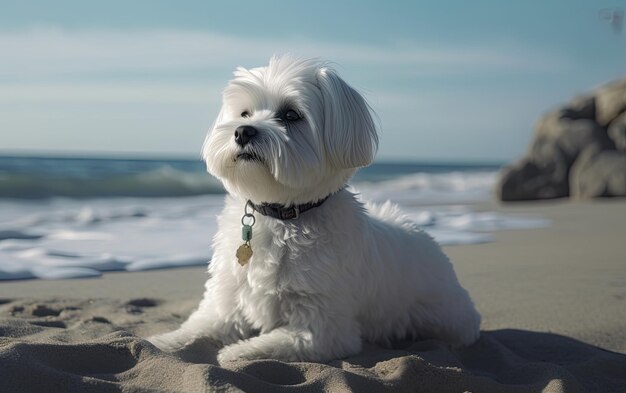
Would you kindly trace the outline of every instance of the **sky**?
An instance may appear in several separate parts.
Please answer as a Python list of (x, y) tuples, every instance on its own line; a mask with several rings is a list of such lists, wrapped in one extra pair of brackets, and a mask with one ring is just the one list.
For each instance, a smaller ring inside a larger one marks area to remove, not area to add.
[(507, 162), (523, 155), (533, 135), (533, 125), (543, 113), (601, 84), (626, 75), (626, 32), (617, 32), (601, 17), (603, 8), (626, 8), (626, 0), (440, 1), (269, 1), (256, 2), (160, 1), (0, 1), (0, 152), (75, 155), (172, 156), (197, 158), (205, 134), (219, 111), (221, 92), (237, 66), (252, 67), (264, 65), (274, 53), (331, 60), (342, 77), (365, 96), (381, 122), (378, 161)]

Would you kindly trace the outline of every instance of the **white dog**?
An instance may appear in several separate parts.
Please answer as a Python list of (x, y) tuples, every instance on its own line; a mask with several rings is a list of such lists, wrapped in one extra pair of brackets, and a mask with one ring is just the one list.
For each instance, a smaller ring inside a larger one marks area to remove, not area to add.
[(438, 338), (456, 346), (470, 345), (479, 337), (480, 317), (466, 291), (460, 286), (451, 263), (434, 240), (401, 214), (396, 206), (388, 202), (380, 206), (365, 204), (345, 186), (356, 169), (372, 163), (378, 140), (374, 123), (365, 100), (325, 65), (316, 60), (300, 60), (285, 56), (272, 58), (268, 66), (249, 70), (238, 68), (223, 94), (223, 107), (204, 144), (203, 155), (210, 173), (221, 179), (228, 192), (223, 213), (218, 218), (219, 229), (214, 239), (214, 250), (204, 297), (198, 308), (177, 331), (151, 337), (150, 341), (163, 350), (174, 351), (202, 337), (209, 337), (224, 345), (217, 356), (220, 363), (237, 359), (273, 358), (288, 361), (325, 361), (358, 353), (364, 340), (385, 345), (402, 338)]

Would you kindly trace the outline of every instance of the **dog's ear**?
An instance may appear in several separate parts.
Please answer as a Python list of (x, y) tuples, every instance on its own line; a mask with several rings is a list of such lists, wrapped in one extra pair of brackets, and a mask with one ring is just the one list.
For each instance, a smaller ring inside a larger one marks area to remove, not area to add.
[(372, 162), (378, 146), (378, 138), (376, 128), (368, 105), (362, 96), (346, 83), (331, 69), (325, 67), (318, 69), (317, 76), (318, 84), (322, 92), (324, 112), (324, 126), (323, 137), (328, 156), (333, 164), (339, 168), (353, 168), (367, 166)]
[(214, 131), (215, 127), (223, 121), (225, 115), (225, 111), (224, 106), (222, 106), (214, 122), (211, 127), (207, 132), (206, 136), (201, 149), (201, 153), (203, 161), (208, 165), (211, 158), (214, 153), (210, 150), (209, 145), (209, 139), (211, 135)]

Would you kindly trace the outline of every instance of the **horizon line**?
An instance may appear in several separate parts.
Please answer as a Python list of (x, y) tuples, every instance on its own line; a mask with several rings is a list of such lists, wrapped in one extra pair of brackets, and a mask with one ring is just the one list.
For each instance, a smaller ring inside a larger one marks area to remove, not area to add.
[[(193, 161), (202, 162), (200, 155), (195, 159), (192, 154), (176, 153), (169, 153), (163, 152), (159, 153), (139, 152), (98, 152), (90, 151), (84, 152), (62, 151), (12, 150), (0, 150), (0, 158), (23, 158), (85, 160), (116, 160), (139, 161)], [(478, 166), (504, 166), (513, 160), (507, 160), (487, 159), (483, 160), (471, 159), (412, 159), (403, 157), (395, 158), (385, 158), (375, 159), (371, 164), (393, 164), (400, 165), (404, 164), (423, 165), (432, 165), (451, 166), (455, 165)]]

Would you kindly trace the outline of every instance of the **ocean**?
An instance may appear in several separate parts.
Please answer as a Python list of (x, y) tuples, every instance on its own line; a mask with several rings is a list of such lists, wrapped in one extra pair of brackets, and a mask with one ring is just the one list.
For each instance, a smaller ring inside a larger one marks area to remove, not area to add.
[[(215, 218), (223, 205), (224, 191), (219, 181), (207, 174), (204, 164), (198, 160), (163, 159), (88, 158), (0, 156), (0, 280), (96, 277), (107, 271), (131, 271), (203, 265), (211, 258), (211, 241), (216, 229)], [(443, 245), (482, 243), (492, 241), (495, 230), (535, 227), (549, 225), (544, 219), (533, 217), (506, 217), (494, 212), (474, 211), (475, 204), (489, 201), (501, 165), (492, 164), (386, 163), (380, 162), (359, 170), (350, 183), (350, 187), (359, 192), (362, 198), (379, 202), (390, 200), (399, 204), (408, 215)]]
[[(178, 197), (225, 193), (220, 182), (207, 174), (204, 163), (199, 160), (165, 159), (148, 159), (48, 157), (0, 156), (0, 198), (31, 199), (40, 199), (53, 197), (84, 198), (133, 197)], [(382, 182), (416, 174), (439, 175), (437, 179), (443, 179), (448, 174), (487, 174), (497, 172), (501, 165), (494, 164), (448, 164), (376, 163), (358, 171), (353, 179), (354, 183), (369, 183)]]

